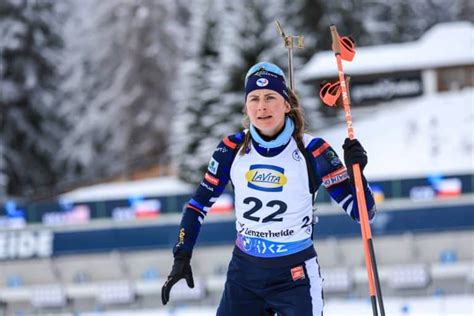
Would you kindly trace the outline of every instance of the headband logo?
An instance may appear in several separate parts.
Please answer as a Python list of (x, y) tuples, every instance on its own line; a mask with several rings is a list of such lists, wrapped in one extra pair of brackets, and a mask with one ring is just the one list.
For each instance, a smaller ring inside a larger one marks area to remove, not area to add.
[(261, 78), (256, 81), (256, 85), (260, 87), (264, 87), (268, 85), (269, 83), (268, 79), (264, 78)]
[(261, 69), (263, 70), (260, 70), (253, 74), (254, 75), (259, 77), (264, 76), (268, 76), (276, 78), (278, 78), (278, 75), (271, 72), (265, 71), (267, 70)]

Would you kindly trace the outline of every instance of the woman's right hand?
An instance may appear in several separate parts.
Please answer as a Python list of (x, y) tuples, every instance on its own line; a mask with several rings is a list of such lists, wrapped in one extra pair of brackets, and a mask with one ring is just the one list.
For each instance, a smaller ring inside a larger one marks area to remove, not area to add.
[(191, 256), (184, 254), (181, 255), (177, 254), (176, 253), (173, 266), (171, 272), (162, 288), (161, 297), (163, 305), (166, 305), (169, 300), (171, 288), (180, 280), (184, 278), (186, 280), (187, 284), (190, 288), (194, 288), (194, 282), (190, 262)]

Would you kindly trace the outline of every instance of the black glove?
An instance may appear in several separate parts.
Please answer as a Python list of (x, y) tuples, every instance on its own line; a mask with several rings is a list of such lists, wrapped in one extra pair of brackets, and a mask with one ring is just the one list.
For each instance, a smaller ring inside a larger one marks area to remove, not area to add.
[(187, 284), (190, 288), (194, 288), (194, 282), (191, 268), (190, 263), (191, 256), (184, 254), (178, 255), (178, 253), (175, 257), (173, 266), (169, 276), (162, 288), (161, 297), (163, 305), (166, 305), (169, 300), (170, 293), (171, 289), (177, 282), (183, 278), (186, 280)]
[(344, 161), (350, 177), (352, 183), (354, 183), (354, 176), (352, 166), (357, 163), (360, 166), (361, 174), (367, 164), (368, 159), (366, 152), (360, 143), (357, 139), (352, 139), (346, 138), (344, 143), (342, 147), (344, 151)]

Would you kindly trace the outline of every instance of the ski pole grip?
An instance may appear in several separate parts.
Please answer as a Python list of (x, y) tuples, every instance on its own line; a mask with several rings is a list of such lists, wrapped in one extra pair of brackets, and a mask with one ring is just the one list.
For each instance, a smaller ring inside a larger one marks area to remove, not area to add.
[(332, 40), (332, 47), (335, 54), (340, 54), (341, 52), (339, 40), (339, 36), (337, 32), (336, 26), (332, 24), (331, 26), (330, 24), (330, 29)]

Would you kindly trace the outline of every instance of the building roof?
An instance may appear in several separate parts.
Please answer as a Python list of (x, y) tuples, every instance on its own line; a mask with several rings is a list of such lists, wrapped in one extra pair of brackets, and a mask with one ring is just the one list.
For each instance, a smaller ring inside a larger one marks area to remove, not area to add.
[[(469, 22), (454, 22), (438, 24), (428, 30), (418, 41), (403, 43), (377, 46), (357, 47), (353, 62), (343, 62), (344, 72), (351, 75), (372, 74), (436, 68), (441, 67), (460, 65), (474, 65), (474, 25)], [(337, 68), (335, 59), (332, 51), (324, 51), (314, 55), (302, 70), (299, 75), (305, 80), (333, 77), (337, 77)]]

